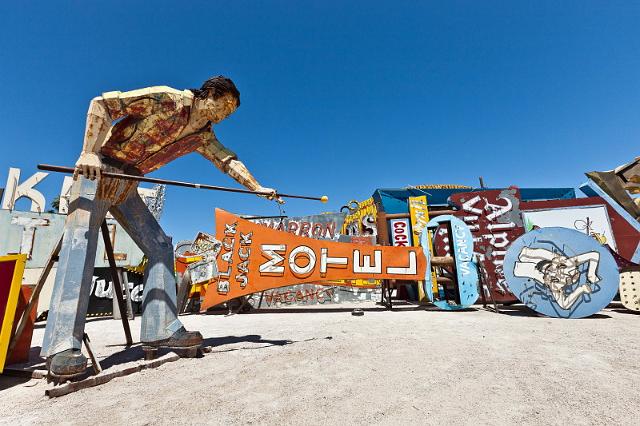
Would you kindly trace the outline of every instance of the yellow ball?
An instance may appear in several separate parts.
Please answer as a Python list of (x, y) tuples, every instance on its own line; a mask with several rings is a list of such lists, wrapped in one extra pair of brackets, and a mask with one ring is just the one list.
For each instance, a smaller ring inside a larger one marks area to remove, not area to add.
[(325, 196), (322, 196), (320, 201), (323, 203), (329, 202), (328, 201), (328, 196), (324, 195)]

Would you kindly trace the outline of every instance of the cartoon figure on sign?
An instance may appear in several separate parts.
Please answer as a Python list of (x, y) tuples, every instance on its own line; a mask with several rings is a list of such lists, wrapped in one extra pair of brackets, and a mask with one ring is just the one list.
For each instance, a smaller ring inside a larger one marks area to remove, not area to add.
[[(524, 247), (520, 253), (514, 269), (514, 276), (531, 278), (547, 287), (558, 305), (563, 309), (570, 309), (583, 294), (591, 294), (594, 289), (590, 286), (600, 281), (596, 273), (600, 256), (598, 252), (591, 252), (571, 257), (567, 257), (549, 250)], [(587, 282), (576, 286), (581, 276), (580, 266), (588, 263)]]
[(617, 265), (609, 250), (591, 237), (580, 232), (567, 228), (552, 227), (532, 230), (515, 240), (505, 256), (504, 270), (510, 290), (528, 307), (547, 316), (567, 318), (579, 318), (592, 315), (608, 305), (617, 292), (619, 277)]

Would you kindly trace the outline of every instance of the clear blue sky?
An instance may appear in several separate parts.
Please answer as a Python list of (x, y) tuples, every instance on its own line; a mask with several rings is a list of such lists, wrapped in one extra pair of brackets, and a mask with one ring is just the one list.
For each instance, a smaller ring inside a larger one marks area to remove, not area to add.
[[(215, 128), (220, 140), (238, 153), (262, 184), (284, 192), (330, 196), (330, 204), (290, 200), (284, 207), (289, 215), (335, 210), (350, 199), (366, 199), (376, 188), (428, 183), (476, 184), (481, 174), (489, 186), (576, 186), (584, 180), (584, 171), (609, 169), (640, 155), (640, 3), (631, 1), (508, 1), (384, 2), (314, 1), (230, 1), (148, 2), (0, 2), (0, 146), (0, 186), (4, 186), (8, 166), (20, 167), (26, 176), (34, 172), (37, 163), (72, 165), (80, 152), (88, 100), (102, 92), (160, 85), (182, 88), (197, 87), (209, 76), (223, 74), (233, 78), (242, 93), (242, 105), (235, 114)], [(252, 196), (169, 188), (163, 226), (177, 240), (192, 237), (198, 230), (213, 231), (213, 208), (218, 206), (237, 213), (277, 215), (274, 204)], [(232, 186), (237, 184), (196, 154), (190, 154), (156, 172), (152, 176)], [(62, 176), (51, 175), (41, 186), (50, 201), (60, 186)]]

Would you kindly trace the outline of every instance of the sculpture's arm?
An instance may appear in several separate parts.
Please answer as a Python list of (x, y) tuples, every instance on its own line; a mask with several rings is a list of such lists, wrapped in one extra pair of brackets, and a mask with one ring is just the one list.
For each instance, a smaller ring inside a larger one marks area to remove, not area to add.
[(265, 198), (274, 199), (280, 203), (285, 203), (280, 197), (278, 197), (274, 189), (261, 186), (255, 178), (241, 161), (237, 159), (237, 155), (221, 144), (211, 131), (211, 138), (196, 150), (223, 172), (227, 174), (243, 186), (250, 190), (272, 194), (265, 196)]
[(112, 123), (111, 117), (102, 97), (96, 97), (91, 101), (87, 115), (83, 147), (81, 154), (76, 163), (74, 178), (75, 180), (81, 174), (90, 179), (99, 179), (102, 166), (102, 162), (98, 153), (108, 133)]

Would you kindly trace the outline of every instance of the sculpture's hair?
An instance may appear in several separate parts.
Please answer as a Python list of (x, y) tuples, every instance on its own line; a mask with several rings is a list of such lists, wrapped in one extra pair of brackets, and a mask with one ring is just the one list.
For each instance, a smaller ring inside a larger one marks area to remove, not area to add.
[(240, 106), (240, 93), (231, 79), (223, 76), (215, 76), (205, 81), (200, 89), (189, 89), (197, 98), (204, 99), (211, 95), (214, 99), (218, 99), (228, 93), (232, 94), (237, 99), (237, 106)]
[(536, 269), (537, 270), (542, 273), (545, 273), (547, 268), (552, 264), (552, 262), (548, 260), (543, 260), (539, 262), (538, 262), (535, 267)]

